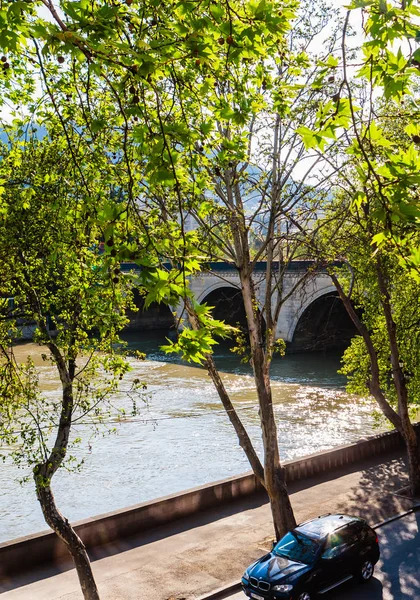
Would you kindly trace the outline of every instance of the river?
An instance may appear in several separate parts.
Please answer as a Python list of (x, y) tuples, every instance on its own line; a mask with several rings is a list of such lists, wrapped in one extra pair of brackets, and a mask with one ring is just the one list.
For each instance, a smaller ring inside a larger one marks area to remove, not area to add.
[[(156, 348), (165, 340), (159, 332), (149, 332), (129, 338), (129, 346), (147, 352), (147, 361), (133, 361), (133, 369), (127, 379), (140, 378), (148, 387), (140, 414), (119, 425), (116, 434), (98, 437), (92, 440), (82, 426), (75, 429), (84, 438), (78, 454), (85, 462), (80, 472), (59, 471), (54, 478), (53, 485), (58, 506), (64, 515), (73, 521), (121, 508), (247, 471), (249, 466), (205, 370), (183, 364), (177, 357), (167, 357)], [(344, 391), (345, 378), (337, 374), (341, 358), (336, 354), (311, 354), (290, 354), (274, 360), (272, 368), (273, 401), (277, 419), (282, 460), (290, 459), (350, 442), (375, 432), (372, 401), (352, 397)], [(32, 480), (22, 484), (16, 480), (28, 473), (7, 461), (0, 471), (0, 542), (47, 529), (36, 499)], [(250, 368), (242, 364), (224, 345), (216, 348), (215, 357), (229, 391), (257, 448), (261, 453), (261, 435), (258, 423), (257, 403)], [(54, 369), (49, 366), (39, 366), (45, 395), (55, 394), (58, 387)], [(16, 354), (22, 361), (29, 353), (41, 365), (39, 348), (32, 343), (17, 346)]]

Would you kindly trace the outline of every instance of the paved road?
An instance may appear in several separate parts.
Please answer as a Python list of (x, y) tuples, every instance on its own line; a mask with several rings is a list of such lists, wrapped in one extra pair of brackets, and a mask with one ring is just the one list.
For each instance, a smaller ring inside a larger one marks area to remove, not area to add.
[[(381, 560), (376, 566), (374, 578), (367, 584), (361, 585), (351, 581), (322, 596), (326, 600), (420, 600), (420, 510), (415, 513), (383, 526), (377, 530), (380, 542), (381, 552)], [(245, 600), (246, 596), (242, 592), (226, 597), (230, 600)]]

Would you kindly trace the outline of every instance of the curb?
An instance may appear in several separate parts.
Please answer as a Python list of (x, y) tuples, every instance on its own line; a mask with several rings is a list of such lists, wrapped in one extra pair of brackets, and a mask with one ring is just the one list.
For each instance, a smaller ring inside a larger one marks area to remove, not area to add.
[(218, 600), (227, 594), (233, 593), (241, 590), (241, 585), (237, 580), (235, 582), (225, 586), (226, 587), (219, 588), (213, 592), (209, 594), (198, 597), (197, 600)]
[[(232, 583), (220, 588), (209, 594), (198, 597), (197, 600), (219, 600), (228, 594), (236, 592), (241, 590), (241, 583), (237, 582)], [(420, 510), (420, 503), (416, 503), (412, 508), (408, 510), (393, 516), (383, 521), (381, 521), (372, 526), (373, 529), (377, 529), (411, 514), (412, 514)]]

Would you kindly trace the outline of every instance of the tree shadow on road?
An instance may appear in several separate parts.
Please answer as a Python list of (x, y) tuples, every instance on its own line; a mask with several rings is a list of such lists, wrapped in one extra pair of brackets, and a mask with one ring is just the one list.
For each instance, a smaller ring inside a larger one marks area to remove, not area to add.
[[(336, 598), (368, 598), (374, 600), (381, 598), (385, 600), (420, 600), (420, 511), (381, 527), (377, 529), (381, 551), (381, 560), (378, 566), (377, 575), (380, 579), (380, 588), (370, 586), (370, 595), (358, 594), (353, 596), (337, 594)], [(409, 510), (416, 503), (410, 498), (398, 495), (398, 491), (407, 484), (407, 472), (405, 464), (401, 459), (394, 458), (380, 465), (373, 465), (362, 471), (358, 487), (353, 489), (346, 503), (341, 506), (343, 511), (367, 519), (370, 525), (376, 524), (393, 516)]]
[(400, 457), (391, 457), (381, 464), (372, 464), (361, 470), (361, 475), (357, 487), (353, 488), (345, 503), (340, 508), (347, 513), (367, 519), (371, 526), (392, 516), (410, 509), (412, 505), (412, 500), (394, 494), (407, 483), (407, 475), (405, 463)]
[(386, 599), (405, 600), (420, 600), (420, 512), (418, 511), (411, 515), (378, 529), (383, 565), (381, 569), (381, 577)]

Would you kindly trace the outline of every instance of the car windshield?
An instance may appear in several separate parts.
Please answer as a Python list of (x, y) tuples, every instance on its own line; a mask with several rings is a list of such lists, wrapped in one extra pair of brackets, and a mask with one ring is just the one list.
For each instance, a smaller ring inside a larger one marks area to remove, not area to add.
[(273, 551), (275, 555), (285, 557), (291, 560), (310, 565), (315, 561), (320, 547), (318, 542), (302, 534), (294, 532), (289, 532), (280, 540), (274, 548)]

